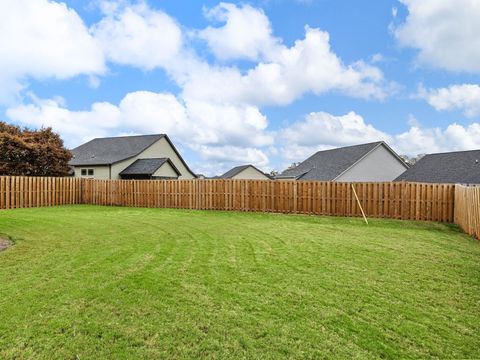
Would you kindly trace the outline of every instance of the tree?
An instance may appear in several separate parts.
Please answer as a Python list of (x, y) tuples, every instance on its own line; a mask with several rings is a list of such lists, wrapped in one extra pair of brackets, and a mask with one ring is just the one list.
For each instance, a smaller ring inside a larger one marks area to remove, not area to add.
[(63, 141), (57, 133), (53, 132), (51, 128), (42, 128), (38, 130), (24, 129), (0, 121), (0, 175), (18, 175), (41, 176), (67, 176), (69, 169), (68, 163), (72, 156), (69, 150), (64, 147)]
[(294, 162), (286, 169), (288, 170), (296, 168), (300, 163), (301, 162)]
[(401, 158), (409, 165), (413, 165), (425, 156), (427, 154), (417, 154), (416, 156), (410, 157), (407, 155), (400, 155)]

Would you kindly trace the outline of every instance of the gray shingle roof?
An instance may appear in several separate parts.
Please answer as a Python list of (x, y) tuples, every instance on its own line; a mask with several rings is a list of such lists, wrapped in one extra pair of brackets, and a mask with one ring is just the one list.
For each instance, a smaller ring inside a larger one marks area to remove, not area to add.
[(474, 184), (480, 184), (480, 150), (474, 150), (470, 151), (465, 151), (444, 153), (430, 154), (425, 156), (414, 165), (397, 178), (395, 181), (408, 181), (434, 183), (451, 183)]
[(218, 177), (219, 178), (221, 178), (226, 179), (231, 178), (238, 174), (250, 166), (252, 165), (242, 165), (233, 168)]
[(254, 166), (250, 164), (246, 164), (248, 165), (243, 165), (235, 167), (231, 169), (222, 175), (216, 177), (214, 178), (223, 179), (230, 179), (242, 172), (244, 170), (250, 167), (251, 167), (268, 177), (271, 177), (260, 170)]
[(148, 158), (146, 159), (138, 159), (122, 171), (121, 170), (120, 175), (152, 175), (156, 171), (164, 164), (168, 162), (179, 176), (180, 173), (173, 164), (168, 158)]
[(380, 140), (379, 142), (369, 143), (321, 151), (316, 153), (292, 169), (288, 169), (281, 173), (277, 178), (294, 178), (300, 180), (307, 180), (330, 181), (335, 179), (371, 151), (384, 143)]
[(69, 164), (74, 166), (83, 165), (106, 165), (115, 163), (132, 157), (137, 155), (160, 139), (166, 136), (163, 134), (157, 134), (153, 135), (130, 136), (118, 137), (96, 138), (72, 150), (73, 157)]

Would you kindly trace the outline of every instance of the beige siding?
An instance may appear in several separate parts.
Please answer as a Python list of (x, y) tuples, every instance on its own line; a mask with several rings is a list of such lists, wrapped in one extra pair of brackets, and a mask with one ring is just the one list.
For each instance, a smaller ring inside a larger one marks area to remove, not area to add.
[(269, 180), (269, 178), (263, 173), (252, 167), (248, 167), (233, 177), (232, 179), (244, 179), (263, 180)]
[(384, 146), (381, 145), (368, 154), (351, 168), (338, 177), (335, 181), (348, 182), (375, 182), (392, 181), (400, 175), (407, 169), (405, 165)]
[(178, 176), (177, 172), (174, 169), (170, 164), (171, 163), (165, 162), (153, 175), (153, 177), (162, 177), (177, 178)]
[(169, 158), (181, 174), (178, 179), (191, 179), (195, 176), (190, 172), (188, 170), (182, 162), (168, 142), (165, 138), (162, 138), (138, 155), (134, 157), (112, 165), (112, 179), (120, 179), (119, 173), (138, 159), (151, 158)]
[[(191, 179), (195, 177), (186, 167), (165, 138), (162, 138), (156, 142), (137, 156), (131, 158), (111, 165), (111, 170), (109, 165), (96, 166), (75, 166), (75, 177), (91, 178), (98, 179), (120, 179), (119, 173), (122, 171), (138, 159), (153, 158), (169, 158), (181, 174), (178, 178), (181, 179)], [(162, 167), (157, 171), (163, 172), (175, 175), (153, 175), (156, 176), (178, 176), (171, 167), (169, 163), (167, 168)], [(81, 169), (94, 169), (94, 176), (81, 176)], [(168, 169), (169, 166), (171, 170)]]
[[(96, 166), (75, 166), (74, 169), (75, 173), (74, 176), (80, 178), (84, 178), (105, 179), (109, 179), (109, 167), (108, 165), (102, 166), (94, 165)], [(82, 176), (81, 174), (81, 170), (83, 169), (93, 169), (94, 171), (94, 175), (92, 176), (88, 176), (90, 175)]]

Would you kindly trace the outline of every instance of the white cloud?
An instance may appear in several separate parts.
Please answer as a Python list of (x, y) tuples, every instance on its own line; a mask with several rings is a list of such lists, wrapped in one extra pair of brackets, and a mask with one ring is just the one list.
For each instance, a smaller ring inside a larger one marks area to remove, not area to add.
[(425, 89), (422, 85), (419, 89), (418, 96), (424, 99), (433, 107), (438, 111), (453, 110), (460, 110), (468, 117), (472, 117), (480, 115), (480, 86), (473, 84), (463, 84), (459, 85), (452, 85), (447, 88), (429, 89)]
[(277, 50), (268, 54), (269, 61), (259, 63), (244, 74), (234, 67), (215, 67), (204, 64), (195, 68), (192, 72), (187, 75), (182, 83), (184, 97), (212, 101), (232, 103), (254, 104), (258, 106), (270, 104), (277, 105), (287, 105), (308, 92), (318, 95), (331, 91), (337, 91), (351, 96), (365, 98), (377, 98), (381, 99), (387, 96), (392, 89), (385, 83), (382, 72), (377, 68), (360, 61), (346, 66), (331, 50), (329, 40), (329, 34), (318, 29), (306, 27), (304, 39), (296, 41), (294, 45), (289, 48), (282, 46)]
[(391, 12), (393, 18), (396, 18), (398, 14), (398, 8), (396, 7), (392, 7)]
[(100, 47), (76, 12), (62, 3), (44, 0), (3, 0), (0, 4), (0, 84), (0, 102), (6, 103), (13, 98), (24, 85), (24, 80), (30, 77), (37, 79), (53, 78), (60, 79), (70, 78), (82, 74), (100, 74), (105, 71), (103, 53)]
[(473, 123), (467, 126), (464, 126), (454, 123), (444, 129), (438, 128), (422, 128), (418, 126), (413, 126), (407, 131), (395, 136), (393, 145), (400, 154), (414, 155), (424, 153), (429, 153), (451, 151), (456, 151), (476, 149), (480, 148), (480, 123)]
[(182, 32), (179, 26), (170, 16), (160, 11), (153, 10), (142, 2), (135, 5), (114, 7), (109, 3), (110, 7), (103, 6), (106, 16), (98, 23), (92, 27), (92, 32), (101, 44), (104, 51), (109, 60), (116, 63), (135, 66), (149, 70), (158, 67), (168, 67), (179, 55), (182, 45)]
[(453, 71), (463, 71), (476, 73), (480, 72), (480, 1), (474, 0), (400, 0), (408, 9), (409, 13), (404, 23), (395, 30), (395, 35), (401, 45), (418, 49), (420, 62)]
[(366, 124), (363, 118), (354, 112), (350, 112), (342, 116), (337, 116), (324, 112), (314, 112), (306, 116), (305, 120), (295, 123), (291, 126), (283, 130), (282, 135), (285, 140), (294, 142), (299, 145), (310, 146), (318, 144), (333, 146), (331, 147), (349, 145), (362, 142), (372, 142), (380, 140), (389, 140), (389, 135), (376, 129), (370, 124)]
[(225, 60), (230, 59), (241, 59), (258, 60), (262, 54), (267, 54), (275, 49), (281, 41), (272, 36), (272, 29), (268, 18), (261, 9), (255, 8), (249, 5), (244, 5), (237, 7), (236, 5), (227, 3), (221, 3), (211, 9), (205, 11), (207, 18), (214, 21), (224, 22), (225, 24), (220, 27), (208, 27), (198, 32), (198, 36), (202, 39), (206, 40), (210, 48), (217, 58)]
[(411, 116), (409, 120), (410, 128), (405, 132), (398, 134), (388, 134), (377, 129), (372, 124), (367, 124), (361, 116), (353, 112), (348, 113), (342, 116), (337, 116), (321, 112), (309, 114), (302, 120), (287, 126), (278, 133), (277, 141), (283, 145), (282, 152), (284, 164), (289, 164), (293, 162), (302, 161), (317, 151), (338, 147), (383, 140), (387, 142), (396, 151), (400, 154), (413, 155), (446, 151), (456, 151), (480, 148), (480, 123), (473, 123), (467, 126), (463, 126), (455, 123), (448, 126), (444, 129), (438, 128), (424, 128)]
[(261, 150), (257, 148), (229, 146), (230, 145), (220, 146), (208, 146), (202, 145), (194, 147), (195, 150), (199, 152), (200, 156), (204, 159), (217, 162), (216, 167), (221, 167), (225, 168), (234, 164), (252, 164), (260, 166), (267, 166), (269, 162), (267, 155)]
[(269, 20), (261, 10), (247, 5), (240, 6), (222, 3), (208, 12), (211, 18), (224, 19), (225, 24), (219, 28), (208, 27), (196, 33), (207, 40), (215, 54), (222, 58), (248, 58), (260, 62), (244, 72), (233, 66), (222, 67), (209, 64), (207, 60), (199, 58), (192, 45), (184, 37), (181, 27), (168, 15), (160, 11), (151, 9), (143, 0), (133, 4), (128, 1), (99, 1), (105, 17), (88, 29), (78, 15), (64, 4), (45, 0), (7, 0), (0, 5), (0, 51), (9, 56), (0, 56), (0, 76), (9, 94), (16, 94), (22, 87), (22, 80), (32, 78), (40, 79), (48, 77), (63, 79), (82, 74), (88, 75), (88, 84), (93, 87), (99, 87), (99, 76), (106, 71), (105, 61), (147, 69), (159, 68), (165, 70), (181, 88), (182, 96), (186, 100), (257, 106), (269, 104), (286, 106), (308, 92), (319, 95), (332, 90), (352, 96), (364, 98), (384, 98), (390, 90), (378, 68), (361, 61), (347, 65), (331, 50), (329, 34), (318, 29), (305, 27), (305, 39), (297, 40), (291, 48), (283, 45), (280, 39), (273, 37)]
[[(51, 126), (65, 137), (68, 145), (73, 146), (93, 137), (131, 133), (168, 133), (177, 141), (198, 153), (201, 158), (211, 160), (223, 166), (237, 162), (268, 166), (268, 156), (276, 153), (273, 134), (268, 130), (268, 120), (259, 108), (265, 105), (288, 105), (306, 93), (319, 95), (329, 92), (337, 92), (355, 97), (383, 99), (391, 90), (380, 69), (362, 61), (346, 64), (331, 50), (329, 33), (305, 26), (305, 36), (289, 47), (283, 44), (281, 39), (274, 37), (269, 20), (261, 10), (247, 5), (239, 6), (223, 3), (207, 12), (211, 19), (224, 22), (221, 27), (208, 27), (195, 33), (206, 40), (215, 56), (223, 60), (248, 59), (254, 62), (250, 69), (241, 70), (233, 65), (213, 65), (198, 55), (179, 24), (165, 13), (152, 9), (142, 0), (132, 5), (129, 1), (99, 1), (105, 17), (88, 29), (76, 13), (65, 5), (45, 0), (8, 0), (11, 4), (7, 18), (0, 8), (0, 50), (13, 46), (13, 60), (0, 55), (0, 81), (8, 74), (19, 90), (22, 79), (52, 77), (62, 79), (86, 73), (90, 87), (98, 87), (100, 77), (106, 70), (106, 62), (138, 67), (144, 69), (163, 69), (180, 87), (180, 95), (142, 91), (128, 93), (118, 104), (103, 102), (93, 103), (90, 108), (82, 111), (70, 110), (64, 102), (57, 99), (33, 99), (30, 104), (11, 106), (6, 113), (11, 120), (27, 126)], [(376, 130), (351, 113), (346, 115), (350, 122), (333, 116), (321, 130), (326, 133), (337, 131), (345, 136), (346, 143), (366, 134), (373, 137)], [(301, 149), (309, 148), (315, 145), (291, 143)], [(20, 24), (11, 18), (28, 20)], [(39, 37), (31, 36), (38, 31)]]
[(192, 141), (197, 143), (215, 145), (252, 146), (262, 147), (271, 145), (273, 142), (273, 136), (267, 130), (267, 119), (255, 106), (239, 106), (211, 103), (200, 101), (186, 101), (186, 110), (192, 126), (196, 126), (196, 138)]
[(279, 142), (284, 144), (283, 151), (285, 159), (289, 161), (298, 161), (304, 159), (315, 152), (320, 150), (362, 143), (373, 142), (383, 140), (389, 142), (392, 138), (387, 134), (374, 128), (371, 124), (366, 124), (363, 118), (354, 112), (350, 112), (342, 116), (337, 116), (324, 112), (314, 112), (306, 116), (304, 120), (295, 123), (283, 129), (279, 133)]
[(68, 146), (73, 147), (94, 137), (125, 134), (166, 133), (181, 144), (195, 150), (201, 158), (224, 163), (235, 161), (248, 162), (263, 166), (269, 161), (261, 148), (271, 146), (273, 142), (273, 135), (266, 130), (267, 122), (266, 118), (257, 108), (250, 106), (219, 105), (193, 101), (185, 103), (170, 93), (157, 93), (145, 91), (128, 93), (117, 105), (106, 102), (94, 103), (88, 111), (73, 111), (68, 109), (61, 99), (33, 99), (33, 103), (9, 108), (6, 113), (8, 118), (22, 125), (35, 127), (50, 126), (62, 134)]

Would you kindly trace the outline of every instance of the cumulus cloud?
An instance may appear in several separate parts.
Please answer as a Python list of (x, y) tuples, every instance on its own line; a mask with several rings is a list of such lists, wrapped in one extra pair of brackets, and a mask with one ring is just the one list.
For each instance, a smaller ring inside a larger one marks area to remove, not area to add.
[(345, 115), (338, 116), (323, 112), (315, 112), (307, 115), (305, 119), (294, 123), (281, 130), (278, 135), (280, 143), (284, 144), (283, 149), (284, 159), (290, 161), (299, 161), (307, 157), (317, 151), (338, 147), (383, 140), (389, 142), (391, 141), (391, 136), (383, 132), (366, 123), (362, 117), (354, 112), (350, 112)]
[(185, 102), (170, 93), (157, 93), (146, 91), (130, 92), (116, 105), (106, 102), (94, 103), (88, 111), (72, 111), (59, 99), (34, 99), (33, 103), (9, 108), (6, 113), (10, 119), (22, 125), (39, 127), (50, 126), (63, 135), (68, 145), (73, 147), (94, 137), (125, 134), (166, 133), (182, 144), (196, 151), (202, 158), (214, 161), (221, 160), (222, 162), (240, 160), (264, 166), (269, 160), (261, 148), (273, 145), (273, 135), (267, 131), (267, 119), (257, 108), (250, 106), (244, 107), (229, 105), (215, 105), (199, 102)]
[(339, 57), (331, 51), (329, 34), (318, 29), (305, 27), (305, 39), (296, 41), (291, 48), (283, 46), (267, 55), (268, 61), (261, 62), (244, 73), (234, 67), (197, 66), (185, 79), (182, 85), (184, 97), (195, 98), (211, 101), (218, 101), (234, 103), (247, 103), (259, 106), (266, 105), (287, 105), (308, 92), (318, 95), (333, 91), (339, 92), (354, 97), (384, 99), (392, 90), (391, 85), (386, 83), (382, 73), (378, 68), (361, 61), (346, 66)]
[(265, 152), (257, 148), (231, 146), (227, 145), (223, 146), (208, 146), (203, 145), (199, 146), (195, 146), (194, 150), (198, 151), (201, 157), (207, 160), (217, 162), (215, 165), (216, 168), (224, 168), (233, 163), (236, 164), (254, 164), (263, 167), (269, 165), (269, 160)]
[(422, 85), (419, 89), (418, 96), (424, 99), (433, 107), (438, 111), (453, 110), (460, 110), (468, 117), (472, 117), (480, 115), (480, 86), (475, 84), (463, 84), (459, 85), (452, 85), (446, 88), (430, 89), (425, 89)]
[(262, 10), (248, 5), (237, 6), (229, 3), (221, 3), (211, 9), (205, 11), (206, 17), (211, 20), (223, 22), (224, 26), (216, 27), (209, 26), (198, 32), (199, 38), (204, 39), (216, 57), (223, 60), (234, 59), (240, 59), (257, 60), (263, 55), (267, 55), (277, 47), (280, 42), (280, 40), (272, 36), (272, 28), (269, 20)]
[(24, 82), (27, 78), (44, 79), (48, 78), (65, 79), (82, 74), (101, 74), (105, 71), (103, 51), (98, 43), (75, 11), (69, 8), (65, 4), (44, 0), (3, 0), (0, 5), (0, 84), (0, 102), (6, 103), (14, 97), (24, 86)]
[[(202, 38), (218, 61), (214, 63), (197, 52), (186, 30), (166, 13), (150, 8), (145, 1), (99, 1), (103, 17), (89, 29), (76, 12), (62, 3), (44, 0), (6, 0), (0, 4), (0, 51), (10, 56), (0, 56), (0, 81), (10, 94), (15, 94), (29, 78), (39, 79), (48, 78), (64, 79), (85, 74), (90, 87), (99, 87), (101, 76), (108, 73), (107, 64), (114, 63), (148, 70), (161, 69), (179, 86), (179, 94), (140, 91), (127, 93), (119, 103), (95, 102), (88, 109), (73, 111), (60, 99), (34, 99), (22, 105), (11, 105), (6, 114), (12, 121), (29, 126), (51, 126), (65, 137), (70, 147), (94, 137), (123, 134), (165, 132), (206, 159), (222, 164), (230, 162), (250, 162), (263, 167), (268, 165), (268, 155), (275, 154), (274, 137), (268, 126), (268, 120), (261, 110), (264, 105), (285, 106), (307, 93), (320, 94), (335, 92), (355, 97), (381, 99), (389, 95), (392, 89), (379, 68), (361, 60), (347, 65), (332, 49), (328, 32), (306, 26), (304, 37), (287, 46), (273, 34), (271, 23), (263, 11), (252, 6), (223, 3), (206, 11), (207, 19), (221, 24), (193, 31), (197, 40)], [(357, 139), (357, 133), (375, 135), (375, 130), (351, 113), (343, 116), (353, 120), (349, 122), (338, 116), (320, 129), (327, 134), (342, 126), (347, 142)], [(223, 62), (241, 59), (252, 62), (240, 69), (232, 63)], [(309, 144), (291, 143), (301, 150), (315, 145)], [(306, 127), (315, 126), (313, 119)]]
[(408, 8), (408, 15), (404, 23), (395, 29), (394, 34), (402, 46), (415, 48), (419, 50), (419, 61), (426, 64), (452, 71), (462, 71), (480, 73), (480, 20), (480, 2), (475, 0), (399, 0)]
[(422, 128), (418, 126), (413, 126), (406, 132), (396, 135), (393, 144), (397, 151), (402, 154), (413, 155), (424, 153), (468, 150), (480, 148), (480, 123), (473, 123), (467, 126), (463, 126), (456, 123), (448, 125), (445, 129), (437, 128)]
[(179, 55), (182, 45), (182, 32), (178, 24), (168, 15), (160, 11), (153, 10), (144, 3), (139, 3), (131, 6), (103, 6), (106, 16), (98, 23), (92, 27), (93, 34), (100, 44), (109, 60), (119, 64), (135, 66), (149, 70), (158, 67), (169, 67)]
[(455, 123), (448, 126), (444, 129), (438, 128), (424, 128), (416, 121), (409, 121), (410, 127), (407, 131), (397, 134), (388, 134), (365, 122), (364, 118), (354, 112), (339, 116), (322, 112), (308, 114), (304, 119), (287, 126), (278, 133), (278, 141), (283, 144), (282, 153), (285, 164), (303, 160), (317, 151), (338, 147), (384, 140), (399, 154), (414, 155), (425, 153), (448, 151), (456, 151), (480, 148), (480, 123), (473, 123), (467, 126), (463, 126)]

